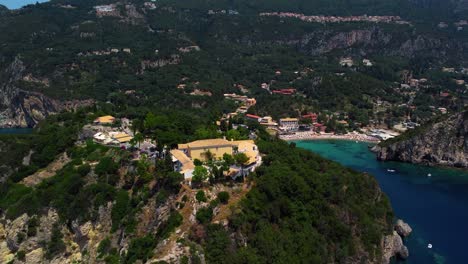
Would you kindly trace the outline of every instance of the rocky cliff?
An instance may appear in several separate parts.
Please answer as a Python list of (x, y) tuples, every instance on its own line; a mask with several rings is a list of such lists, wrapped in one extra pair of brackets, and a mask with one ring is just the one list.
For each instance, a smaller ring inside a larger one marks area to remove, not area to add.
[(5, 82), (0, 83), (0, 127), (34, 127), (40, 121), (49, 115), (62, 111), (75, 109), (82, 106), (86, 106), (92, 104), (93, 100), (77, 101), (79, 100), (69, 101), (60, 101), (52, 99), (40, 93), (23, 90), (17, 87), (17, 83), (22, 80), (27, 79), (26, 69), (21, 59), (17, 57), (0, 75)]
[(396, 138), (382, 143), (374, 148), (377, 154), (377, 159), (382, 160), (390, 160), (433, 165), (438, 165), (468, 168), (468, 111), (453, 115), (442, 121), (439, 121), (416, 130), (407, 132)]
[(409, 257), (409, 251), (407, 247), (403, 244), (403, 238), (409, 236), (413, 229), (406, 223), (400, 219), (395, 223), (393, 233), (388, 235), (383, 238), (382, 242), (383, 254), (382, 259), (382, 263), (390, 263), (391, 258), (396, 258), (405, 259)]

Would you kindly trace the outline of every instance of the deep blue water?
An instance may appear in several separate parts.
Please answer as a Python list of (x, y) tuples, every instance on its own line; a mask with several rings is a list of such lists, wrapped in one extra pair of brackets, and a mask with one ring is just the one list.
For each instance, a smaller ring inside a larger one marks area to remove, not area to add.
[(33, 129), (27, 128), (0, 128), (0, 134), (28, 134), (32, 133)]
[(7, 8), (12, 9), (17, 9), (29, 4), (35, 4), (36, 2), (43, 3), (41, 2), (46, 2), (49, 0), (0, 0), (0, 4), (5, 5)]
[[(380, 162), (375, 159), (375, 155), (368, 150), (368, 144), (351, 141), (320, 140), (318, 141), (296, 141), (297, 146), (317, 153), (324, 157), (338, 162), (359, 171), (367, 172), (375, 176), (383, 190), (390, 199), (396, 216), (409, 223), (413, 227), (413, 232), (405, 242), (409, 249), (410, 255), (409, 259), (400, 263), (421, 264), (441, 263), (456, 264), (468, 263), (468, 172), (454, 169), (436, 168), (396, 162)], [(394, 173), (388, 172), (387, 169), (395, 169)], [(427, 248), (428, 243), (433, 245), (432, 249)], [(428, 176), (429, 172), (432, 176)]]

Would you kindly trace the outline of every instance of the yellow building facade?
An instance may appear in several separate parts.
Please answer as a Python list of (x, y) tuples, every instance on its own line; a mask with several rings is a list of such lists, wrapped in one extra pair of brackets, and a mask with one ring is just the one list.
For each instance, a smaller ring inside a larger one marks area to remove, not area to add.
[(177, 148), (185, 153), (193, 160), (197, 159), (202, 161), (206, 161), (208, 152), (216, 159), (222, 159), (224, 154), (233, 155), (233, 147), (236, 145), (232, 142), (224, 139), (210, 139), (206, 140), (200, 140), (192, 142), (185, 144), (179, 144)]

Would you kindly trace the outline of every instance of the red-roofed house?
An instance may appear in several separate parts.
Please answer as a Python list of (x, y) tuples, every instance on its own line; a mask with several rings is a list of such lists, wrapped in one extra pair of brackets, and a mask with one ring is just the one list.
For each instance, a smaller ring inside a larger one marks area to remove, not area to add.
[(245, 116), (247, 119), (255, 121), (258, 121), (262, 118), (259, 116), (250, 114), (246, 114)]
[(271, 92), (274, 94), (289, 95), (292, 95), (296, 93), (296, 89), (290, 88), (286, 89), (274, 90)]
[(305, 119), (310, 119), (313, 123), (317, 121), (318, 115), (314, 113), (309, 113), (305, 115), (302, 115), (302, 118)]
[(319, 132), (325, 132), (326, 128), (326, 126), (322, 124), (318, 123), (315, 123), (314, 126), (314, 131)]

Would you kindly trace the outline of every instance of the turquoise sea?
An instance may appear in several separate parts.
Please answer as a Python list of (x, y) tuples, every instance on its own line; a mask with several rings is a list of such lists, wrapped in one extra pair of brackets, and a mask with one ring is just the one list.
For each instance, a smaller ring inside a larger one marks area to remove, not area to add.
[(0, 0), (0, 4), (5, 5), (7, 8), (12, 9), (17, 9), (29, 4), (35, 4), (36, 2), (43, 3), (41, 2), (46, 2), (49, 0)]
[[(413, 227), (413, 232), (405, 242), (409, 249), (410, 255), (409, 259), (398, 263), (422, 264), (441, 263), (459, 264), (468, 263), (468, 172), (460, 170), (443, 168), (437, 168), (394, 162), (380, 162), (375, 159), (375, 155), (368, 150), (369, 143), (357, 143), (353, 141), (320, 140), (316, 141), (296, 141), (297, 146), (314, 152), (326, 158), (333, 160), (358, 171), (370, 173), (377, 179), (382, 189), (389, 197), (397, 217), (409, 223)], [(432, 250), (427, 247), (428, 243), (433, 245)], [(388, 169), (396, 171), (390, 173)]]

